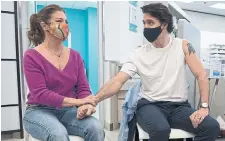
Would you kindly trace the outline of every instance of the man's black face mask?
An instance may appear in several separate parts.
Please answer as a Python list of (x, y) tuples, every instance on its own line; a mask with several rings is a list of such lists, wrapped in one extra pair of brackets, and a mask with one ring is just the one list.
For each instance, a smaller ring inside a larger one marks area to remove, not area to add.
[(145, 37), (148, 41), (152, 43), (153, 42), (157, 39), (161, 32), (162, 32), (161, 25), (155, 28), (144, 28), (144, 32), (143, 33)]

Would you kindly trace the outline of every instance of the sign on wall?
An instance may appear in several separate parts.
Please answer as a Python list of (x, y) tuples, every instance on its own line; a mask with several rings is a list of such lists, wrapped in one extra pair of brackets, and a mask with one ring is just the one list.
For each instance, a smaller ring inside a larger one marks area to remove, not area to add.
[(129, 4), (130, 2), (129, 13), (129, 30), (133, 32), (137, 32), (137, 1), (130, 1)]

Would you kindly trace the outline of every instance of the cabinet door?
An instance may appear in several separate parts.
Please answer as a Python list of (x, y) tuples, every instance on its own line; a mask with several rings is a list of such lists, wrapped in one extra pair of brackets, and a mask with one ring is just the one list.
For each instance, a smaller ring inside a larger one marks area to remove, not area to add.
[(3, 11), (7, 11), (14, 12), (14, 1), (1, 1), (1, 10)]
[(1, 40), (1, 58), (4, 59), (16, 59), (16, 54), (15, 33), (15, 27), (14, 14), (2, 13), (1, 14), (2, 19), (1, 22)]
[(1, 107), (1, 131), (17, 130), (20, 129), (19, 112), (19, 107), (17, 106), (14, 106), (10, 107)]
[(1, 61), (1, 89), (1, 105), (18, 104), (18, 89), (17, 76), (17, 72), (16, 61)]

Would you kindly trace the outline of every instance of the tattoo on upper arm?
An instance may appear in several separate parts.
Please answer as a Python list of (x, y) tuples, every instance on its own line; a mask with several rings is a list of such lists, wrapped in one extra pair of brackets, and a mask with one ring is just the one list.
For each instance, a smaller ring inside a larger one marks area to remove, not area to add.
[(192, 52), (194, 54), (196, 52), (194, 48), (191, 43), (188, 43), (187, 46), (188, 46), (189, 56)]

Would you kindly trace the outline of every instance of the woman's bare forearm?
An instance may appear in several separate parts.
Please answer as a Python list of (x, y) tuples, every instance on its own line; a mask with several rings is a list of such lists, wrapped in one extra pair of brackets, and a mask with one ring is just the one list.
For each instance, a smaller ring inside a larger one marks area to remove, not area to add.
[(78, 102), (77, 99), (73, 98), (65, 97), (62, 104), (63, 107), (78, 106)]
[(87, 97), (82, 99), (78, 99), (74, 98), (65, 97), (62, 104), (63, 107), (76, 106), (80, 106), (86, 104), (90, 104), (94, 106), (96, 106), (96, 104), (98, 103), (94, 102), (98, 100), (95, 98), (90, 97), (92, 96), (88, 97), (90, 96)]

